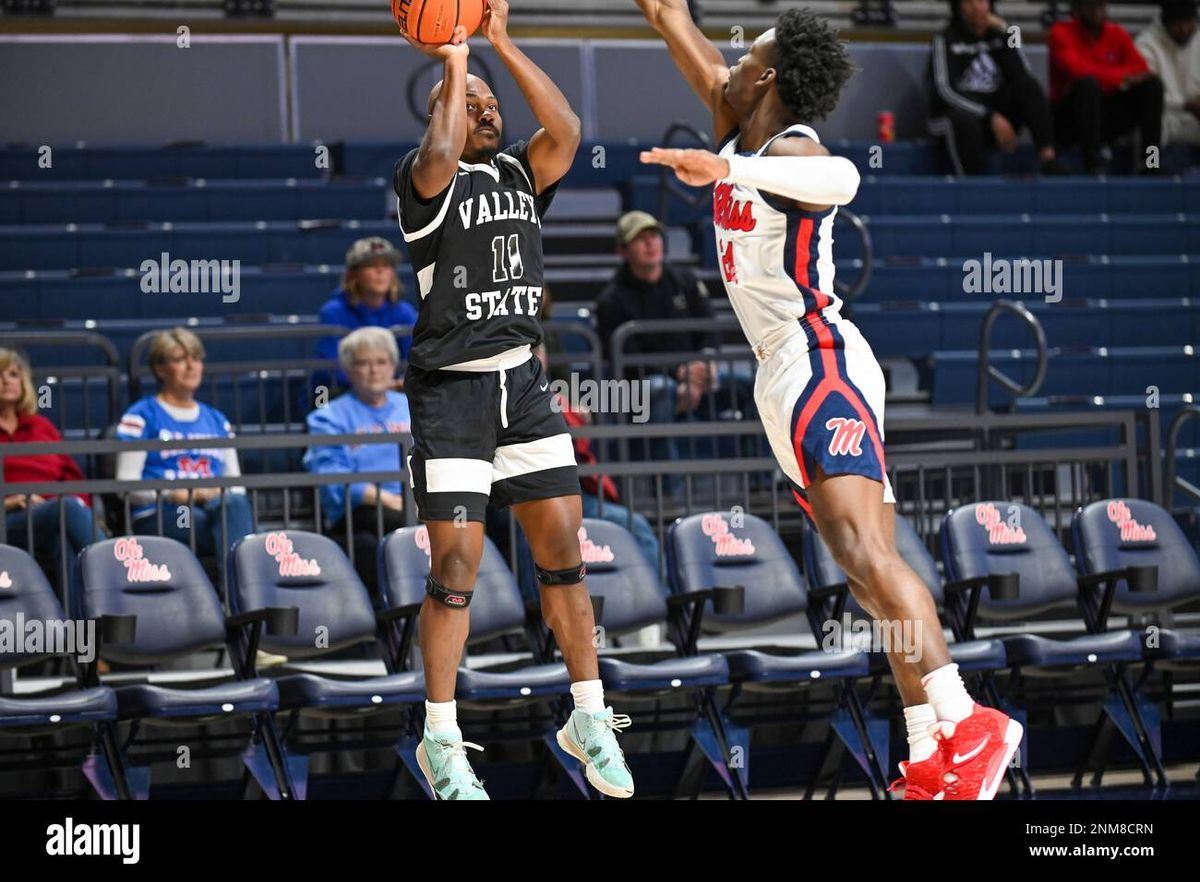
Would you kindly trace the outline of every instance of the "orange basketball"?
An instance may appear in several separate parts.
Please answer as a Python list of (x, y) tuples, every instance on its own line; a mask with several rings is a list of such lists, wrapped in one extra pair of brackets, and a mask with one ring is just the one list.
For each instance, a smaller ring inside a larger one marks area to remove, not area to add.
[(457, 25), (462, 25), (469, 37), (480, 27), (487, 0), (392, 0), (392, 13), (401, 30), (417, 41), (428, 44), (444, 44), (449, 42)]

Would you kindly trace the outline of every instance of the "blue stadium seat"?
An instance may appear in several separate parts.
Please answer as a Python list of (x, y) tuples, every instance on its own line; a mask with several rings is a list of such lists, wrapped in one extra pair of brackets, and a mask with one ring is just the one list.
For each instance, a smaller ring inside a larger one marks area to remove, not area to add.
[[(1135, 499), (1110, 499), (1095, 502), (1077, 511), (1072, 523), (1072, 535), (1077, 569), (1091, 583), (1092, 592), (1088, 598), (1093, 630), (1106, 631), (1108, 614), (1141, 615), (1174, 609), (1200, 600), (1200, 558), (1171, 514), (1150, 501)], [(1145, 654), (1160, 667), (1186, 667), (1200, 658), (1200, 635), (1157, 627), (1146, 633)], [(1153, 583), (1153, 591), (1137, 580), (1139, 573), (1130, 573), (1130, 568), (1153, 569), (1153, 576), (1139, 574)]]
[[(381, 624), (417, 614), (414, 610), (376, 612), (376, 606), (344, 551), (330, 538), (310, 532), (291, 530), (248, 535), (235, 544), (230, 563), (231, 606), (235, 614), (251, 615), (261, 610), (292, 609), (297, 619), (296, 630), (278, 634), (262, 633), (256, 646), (248, 647), (249, 659), (256, 648), (287, 657), (289, 664), (269, 669), (279, 693), (279, 710), (291, 713), (290, 734), (300, 720), (353, 720), (399, 709), (401, 718), (398, 735), (380, 742), (392, 746), (397, 756), (393, 782), (403, 763), (418, 782), (424, 782), (414, 757), (420, 729), (418, 709), (426, 698), (423, 674), (398, 668), (390, 653), (382, 653), (389, 674), (370, 677), (338, 677), (296, 670), (297, 665), (366, 643), (374, 649)], [(296, 737), (288, 738), (288, 749), (297, 760), (341, 749), (334, 738), (319, 741)], [(296, 762), (290, 771), (300, 798), (306, 793), (307, 762)]]
[[(586, 517), (582, 522), (580, 537), (583, 560), (588, 569), (587, 582), (589, 595), (602, 600), (602, 615), (597, 622), (603, 627), (599, 665), (607, 697), (641, 700), (668, 696), (681, 690), (691, 690), (695, 701), (686, 709), (684, 722), (690, 737), (688, 757), (680, 787), (687, 777), (686, 769), (702, 754), (723, 782), (732, 798), (746, 797), (747, 767), (730, 767), (730, 739), (715, 703), (716, 689), (730, 685), (730, 669), (724, 654), (696, 652), (683, 625), (690, 605), (692, 615), (700, 615), (693, 601), (677, 597), (665, 599), (656, 571), (649, 565), (629, 531), (616, 524)], [(659, 660), (639, 661), (606, 651), (609, 639), (660, 623), (667, 623), (678, 654)], [(661, 723), (660, 728), (678, 728)], [(658, 717), (665, 715), (660, 707)]]
[[(80, 687), (0, 696), (0, 737), (23, 740), (35, 736), (52, 735), (75, 728), (90, 728), (93, 732), (93, 744), (82, 764), (83, 771), (101, 797), (130, 799), (125, 772), (115, 738), (118, 699), (110, 687), (86, 684), (82, 675)], [(74, 645), (17, 645), (0, 652), (0, 671), (10, 671), (51, 659), (66, 659), (72, 651), (77, 659), (90, 648), (94, 659), (79, 662), (81, 675), (94, 660), (97, 635), (81, 633), (82, 622), (70, 624), (55, 593), (35, 560), (26, 552), (10, 545), (0, 545), (0, 623), (19, 639), (28, 635), (28, 623), (39, 622), (48, 641), (55, 631), (56, 623), (63, 623), (63, 636), (75, 635)], [(0, 764), (0, 772), (62, 765), (39, 750), (5, 750), (10, 759)]]
[[(217, 593), (201, 565), (185, 544), (163, 537), (143, 536), (112, 539), (92, 544), (79, 553), (74, 612), (92, 620), (106, 616), (132, 617), (135, 634), (131, 639), (101, 644), (99, 656), (109, 662), (144, 667), (175, 661), (205, 650), (228, 649), (236, 666), (245, 658), (238, 653), (236, 638), (248, 623), (227, 619)], [(251, 724), (246, 745), (235, 749), (264, 791), (273, 798), (292, 798), (294, 794), (285, 765), (287, 761), (274, 730), (271, 714), (279, 708), (279, 691), (272, 681), (254, 676), (214, 682), (210, 677), (193, 684), (156, 685), (152, 682), (114, 686), (119, 720), (137, 721), (143, 729), (238, 718)], [(135, 731), (124, 746), (124, 760), (134, 792), (141, 798), (149, 796), (150, 762), (176, 759), (174, 751), (131, 756)]]
[[(965, 637), (974, 637), (975, 621), (1024, 622), (1043, 612), (1076, 607), (1081, 589), (1066, 552), (1044, 519), (1029, 506), (1001, 501), (984, 501), (956, 508), (943, 519), (940, 535), (948, 598)], [(1026, 632), (1002, 637), (1014, 675), (1062, 681), (1078, 671), (1096, 669), (1103, 675), (1107, 689), (1102, 711), (1093, 732), (1087, 755), (1074, 778), (1077, 787), (1089, 763), (1099, 762), (1095, 783), (1103, 771), (1105, 759), (1097, 756), (1097, 745), (1106, 743), (1110, 723), (1134, 749), (1148, 785), (1165, 784), (1159, 749), (1149, 733), (1157, 728), (1153, 707), (1137, 698), (1128, 678), (1127, 668), (1142, 661), (1140, 635), (1130, 629), (1057, 639)], [(1056, 701), (1067, 701), (1063, 694)]]
[[(705, 599), (703, 623), (707, 631), (725, 633), (771, 623), (808, 610), (810, 602), (797, 566), (779, 537), (767, 522), (751, 514), (730, 515), (720, 512), (707, 512), (680, 519), (671, 526), (667, 539), (668, 575), (673, 592), (679, 597), (699, 596)], [(843, 748), (855, 759), (876, 798), (886, 796), (887, 741), (885, 725), (872, 722), (852, 688), (855, 679), (869, 676), (868, 654), (855, 650), (821, 648), (790, 655), (756, 649), (726, 651), (735, 689), (726, 710), (741, 691), (755, 692), (784, 691), (810, 687), (821, 680), (833, 683), (835, 702), (818, 772), (808, 787), (806, 798), (810, 798), (827, 772), (839, 767)], [(735, 611), (718, 611), (711, 596), (715, 588), (744, 588), (744, 603)], [(830, 791), (835, 792), (839, 782), (835, 776)]]

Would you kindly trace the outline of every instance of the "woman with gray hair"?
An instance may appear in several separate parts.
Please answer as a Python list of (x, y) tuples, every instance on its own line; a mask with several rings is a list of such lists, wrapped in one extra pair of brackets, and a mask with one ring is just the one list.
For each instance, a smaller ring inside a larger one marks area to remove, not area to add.
[[(350, 434), (407, 433), (411, 427), (407, 396), (390, 388), (400, 355), (394, 335), (383, 328), (364, 327), (343, 337), (338, 348), (339, 363), (351, 383), (351, 390), (311, 412), (306, 419), (311, 434)], [(402, 485), (398, 479), (379, 484), (360, 482), (327, 485), (321, 488), (322, 516), (333, 538), (341, 542), (345, 534), (347, 515), (355, 538), (355, 554), (359, 572), (370, 589), (377, 586), (375, 555), (377, 509), (382, 511), (384, 533), (404, 526)], [(385, 471), (399, 475), (401, 468), (399, 447), (395, 444), (357, 444), (311, 447), (303, 460), (307, 469), (316, 474), (350, 474), (358, 472)]]

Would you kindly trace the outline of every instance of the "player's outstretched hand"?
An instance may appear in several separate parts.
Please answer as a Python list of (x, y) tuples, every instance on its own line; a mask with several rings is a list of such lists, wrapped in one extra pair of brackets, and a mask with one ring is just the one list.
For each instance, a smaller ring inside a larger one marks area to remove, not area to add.
[(470, 54), (466, 40), (467, 36), (465, 27), (459, 25), (454, 28), (450, 42), (445, 44), (430, 44), (419, 42), (406, 33), (402, 32), (405, 39), (415, 48), (432, 57), (443, 61), (455, 55), (461, 55), (465, 57)]
[(726, 160), (707, 150), (695, 149), (681, 149), (653, 148), (648, 151), (642, 151), (639, 156), (642, 163), (663, 165), (671, 167), (682, 182), (692, 186), (703, 186), (729, 175), (729, 164)]
[(509, 12), (509, 5), (507, 0), (487, 0), (481, 27), (483, 34), (488, 41), (493, 44), (507, 36), (507, 28)]

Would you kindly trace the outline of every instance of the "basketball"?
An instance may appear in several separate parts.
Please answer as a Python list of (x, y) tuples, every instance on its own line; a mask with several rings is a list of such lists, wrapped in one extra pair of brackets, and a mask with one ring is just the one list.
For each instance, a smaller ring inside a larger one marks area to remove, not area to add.
[(449, 42), (456, 26), (461, 24), (469, 37), (480, 27), (487, 0), (392, 0), (392, 11), (399, 28), (413, 39), (426, 44), (444, 44)]

